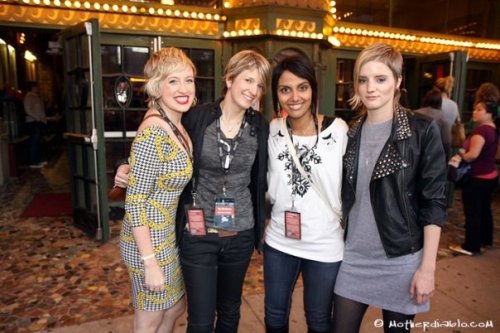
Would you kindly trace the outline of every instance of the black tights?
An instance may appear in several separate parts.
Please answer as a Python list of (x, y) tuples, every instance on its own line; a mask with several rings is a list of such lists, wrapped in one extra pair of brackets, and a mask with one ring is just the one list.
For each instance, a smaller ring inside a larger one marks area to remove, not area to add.
[[(358, 333), (365, 313), (369, 305), (361, 303), (339, 296), (335, 294), (334, 300), (333, 323), (333, 333)], [(408, 315), (387, 310), (382, 310), (384, 327), (384, 333), (406, 333), (410, 332), (410, 324), (415, 315)]]

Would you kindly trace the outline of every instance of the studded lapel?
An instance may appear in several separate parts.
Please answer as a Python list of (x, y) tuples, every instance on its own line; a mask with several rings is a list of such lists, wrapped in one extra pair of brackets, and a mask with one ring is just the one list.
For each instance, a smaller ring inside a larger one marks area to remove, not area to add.
[[(394, 173), (399, 170), (408, 167), (409, 163), (402, 156), (396, 142), (408, 139), (412, 135), (407, 114), (408, 110), (396, 105), (395, 120), (393, 124), (391, 137), (382, 150), (381, 155), (377, 161), (372, 174), (372, 180), (378, 179)], [(360, 130), (365, 118), (357, 120), (351, 127), (348, 133), (349, 141), (344, 160), (344, 166), (346, 175), (351, 182), (356, 170), (358, 154), (358, 148), (360, 136)]]

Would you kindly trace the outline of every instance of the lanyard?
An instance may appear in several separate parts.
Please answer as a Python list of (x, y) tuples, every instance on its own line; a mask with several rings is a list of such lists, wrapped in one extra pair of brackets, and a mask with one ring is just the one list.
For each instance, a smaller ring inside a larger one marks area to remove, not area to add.
[(188, 140), (182, 134), (177, 127), (168, 117), (166, 113), (162, 108), (163, 107), (159, 106), (159, 111), (163, 119), (165, 120), (172, 130), (174, 134), (184, 148), (190, 159), (192, 160), (192, 153), (189, 147)]
[[(230, 167), (240, 140), (243, 134), (245, 123), (245, 115), (243, 117), (240, 128), (238, 133), (234, 140), (232, 140), (232, 145), (221, 139), (220, 117), (216, 119), (216, 129), (218, 149), (219, 153), (219, 157), (221, 165), (224, 175), (223, 186), (222, 190), (225, 197), (226, 193), (226, 177), (229, 173)], [(222, 149), (225, 145), (226, 150)]]
[[(317, 145), (319, 140), (319, 135), (318, 131), (317, 120), (315, 119), (316, 136), (316, 140), (313, 146), (310, 148), (305, 147), (306, 150), (296, 159), (292, 159), (291, 172), (292, 170), (292, 191), (291, 195), (292, 205), (292, 211), (294, 208), (294, 203), (296, 196), (296, 188), (295, 183), (296, 185), (301, 175), (298, 168), (300, 168), (295, 163), (296, 161), (300, 163), (300, 166), (303, 170), (303, 160), (311, 150), (312, 151)], [(298, 156), (298, 146), (293, 145), (293, 132), (292, 128), (287, 119), (286, 122), (287, 130), (287, 134), (290, 140), (291, 146), (290, 148), (295, 150), (288, 153)], [(312, 183), (311, 179), (308, 177), (306, 178)]]

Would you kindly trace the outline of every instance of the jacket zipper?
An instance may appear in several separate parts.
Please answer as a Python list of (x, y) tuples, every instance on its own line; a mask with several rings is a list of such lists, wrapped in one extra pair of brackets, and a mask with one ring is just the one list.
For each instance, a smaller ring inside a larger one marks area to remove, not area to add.
[[(402, 188), (404, 192), (403, 198), (404, 212), (405, 212), (407, 225), (410, 237), (411, 248), (412, 254), (414, 251), (414, 243), (413, 236), (410, 224), (410, 217), (408, 209), (408, 195), (406, 192), (405, 183), (406, 185), (405, 178), (405, 174), (406, 166), (404, 166), (402, 170)], [(403, 141), (403, 153), (404, 151), (403, 157), (405, 160), (405, 164), (407, 163), (406, 152), (407, 154), (406, 147), (407, 140)]]

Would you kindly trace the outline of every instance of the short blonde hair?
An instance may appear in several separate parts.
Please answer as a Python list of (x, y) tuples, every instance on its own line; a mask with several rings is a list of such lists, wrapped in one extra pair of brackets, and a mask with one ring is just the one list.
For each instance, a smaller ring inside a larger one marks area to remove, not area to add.
[(454, 79), (451, 75), (446, 77), (440, 78), (436, 80), (435, 87), (436, 87), (442, 92), (444, 92), (449, 98), (451, 95), (454, 84)]
[[(225, 68), (223, 79), (225, 81), (223, 82), (232, 80), (244, 71), (247, 70), (257, 69), (262, 81), (264, 95), (267, 90), (268, 83), (270, 76), (271, 66), (268, 60), (263, 56), (259, 53), (253, 50), (244, 50), (239, 52), (232, 56)], [(222, 95), (226, 94), (228, 89), (225, 83), (222, 90)]]
[(152, 54), (146, 63), (144, 69), (144, 74), (146, 81), (144, 89), (148, 96), (147, 102), (149, 108), (155, 107), (155, 103), (161, 96), (161, 85), (167, 77), (173, 73), (180, 71), (187, 67), (193, 69), (193, 75), (196, 76), (196, 69), (190, 58), (181, 50), (175, 47), (167, 47), (159, 50)]
[[(402, 78), (403, 60), (401, 53), (391, 46), (386, 44), (376, 43), (364, 48), (357, 57), (354, 67), (353, 75), (354, 95), (349, 101), (350, 104), (353, 109), (357, 109), (363, 106), (361, 99), (358, 93), (359, 81), (359, 74), (362, 66), (371, 61), (376, 61), (385, 64), (391, 71), (396, 81)], [(397, 88), (394, 95), (394, 103), (399, 103), (400, 92)]]

